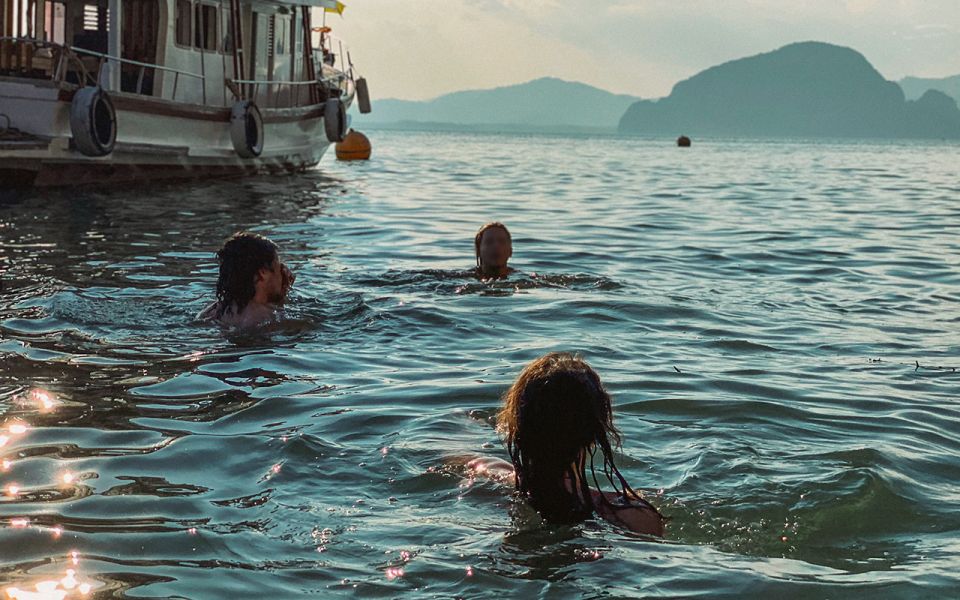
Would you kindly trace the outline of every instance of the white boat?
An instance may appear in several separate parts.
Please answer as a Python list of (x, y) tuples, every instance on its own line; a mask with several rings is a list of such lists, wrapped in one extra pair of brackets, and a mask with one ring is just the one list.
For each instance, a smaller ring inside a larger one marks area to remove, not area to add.
[(0, 0), (0, 186), (16, 183), (40, 186), (297, 171), (316, 165), (331, 143), (344, 139), (349, 124), (346, 111), (356, 99), (363, 112), (370, 110), (365, 81), (356, 75), (348, 52), (326, 27), (314, 28), (312, 8), (343, 10), (336, 0)]

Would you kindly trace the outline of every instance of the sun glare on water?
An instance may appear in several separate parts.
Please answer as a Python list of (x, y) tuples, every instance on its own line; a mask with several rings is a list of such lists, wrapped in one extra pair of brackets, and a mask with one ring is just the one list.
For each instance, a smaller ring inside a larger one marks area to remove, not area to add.
[[(32, 584), (33, 591), (12, 585), (4, 589), (6, 599), (11, 600), (62, 600), (72, 598), (83, 598), (88, 597), (93, 588), (91, 583), (80, 579), (77, 569), (73, 568), (66, 568), (64, 576), (59, 579), (47, 579)], [(72, 564), (77, 565), (79, 556), (75, 551), (70, 554)]]
[[(84, 598), (90, 595), (94, 585), (90, 582), (81, 580), (78, 570), (80, 555), (75, 549), (68, 554), (67, 560), (70, 567), (65, 569), (63, 576), (58, 579), (45, 579), (35, 582), (12, 585), (2, 588), (2, 598), (13, 600), (61, 600), (73, 598)], [(55, 411), (61, 403), (55, 394), (40, 388), (35, 388), (20, 397), (19, 404), (43, 414)], [(27, 435), (31, 430), (31, 424), (18, 419), (0, 425), (0, 449), (15, 441), (20, 436)], [(21, 529), (36, 527), (27, 517), (18, 517), (9, 519), (9, 526), (14, 529)], [(77, 479), (77, 474), (65, 470), (57, 477), (62, 485), (72, 485)], [(3, 489), (7, 496), (16, 498), (23, 489), (16, 483), (6, 483)], [(49, 529), (54, 539), (60, 539), (64, 531), (62, 526), (55, 525)], [(0, 464), (0, 470), (9, 471), (15, 463), (9, 458), (3, 458)]]

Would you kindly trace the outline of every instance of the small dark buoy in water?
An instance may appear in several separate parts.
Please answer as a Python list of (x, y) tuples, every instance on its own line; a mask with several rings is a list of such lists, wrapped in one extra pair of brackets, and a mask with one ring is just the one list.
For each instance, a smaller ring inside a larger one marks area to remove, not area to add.
[(691, 147), (691, 142), (690, 138), (682, 134), (677, 140), (677, 145), (680, 147)]
[(368, 138), (363, 134), (355, 130), (351, 129), (342, 142), (338, 142), (335, 147), (336, 155), (338, 160), (346, 161), (359, 160), (368, 160), (371, 154), (371, 144)]

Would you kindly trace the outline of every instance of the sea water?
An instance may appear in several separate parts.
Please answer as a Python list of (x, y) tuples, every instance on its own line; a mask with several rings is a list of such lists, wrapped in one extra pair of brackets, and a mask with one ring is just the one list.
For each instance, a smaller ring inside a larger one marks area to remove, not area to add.
[[(0, 581), (10, 597), (291, 598), (302, 596), (447, 597), (955, 597), (960, 591), (960, 152), (957, 144), (694, 139), (693, 148), (677, 149), (671, 140), (369, 131), (375, 151), (367, 163), (338, 163), (330, 156), (303, 175), (181, 184), (138, 184), (109, 190), (4, 192), (0, 201)], [(455, 464), (458, 456), (507, 456), (494, 426), (500, 396), (527, 362), (554, 349), (578, 352), (598, 371), (615, 400), (615, 421), (625, 440), (616, 458), (624, 475), (670, 518), (664, 540), (633, 535), (602, 521), (546, 526), (502, 485), (468, 478)], [(192, 318), (214, 295), (216, 249), (225, 237), (244, 228), (276, 240), (297, 278), (283, 325), (264, 333), (225, 332)], [(504, 221), (513, 233), (515, 273), (502, 282), (472, 279), (474, 232), (490, 219)]]

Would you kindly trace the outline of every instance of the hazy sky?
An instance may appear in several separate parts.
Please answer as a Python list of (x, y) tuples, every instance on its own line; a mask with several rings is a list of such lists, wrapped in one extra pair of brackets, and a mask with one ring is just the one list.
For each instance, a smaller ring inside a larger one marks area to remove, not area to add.
[(616, 92), (649, 98), (668, 95), (673, 84), (717, 63), (770, 50), (792, 42), (814, 40), (849, 46), (861, 52), (888, 79), (895, 80), (907, 75), (938, 77), (960, 74), (960, 0), (499, 0), (342, 0), (348, 5), (343, 17), (328, 14), (328, 24), (348, 43), (356, 66), (368, 78), (373, 98), (427, 99), (451, 91), (502, 86), (545, 76), (580, 81)]

